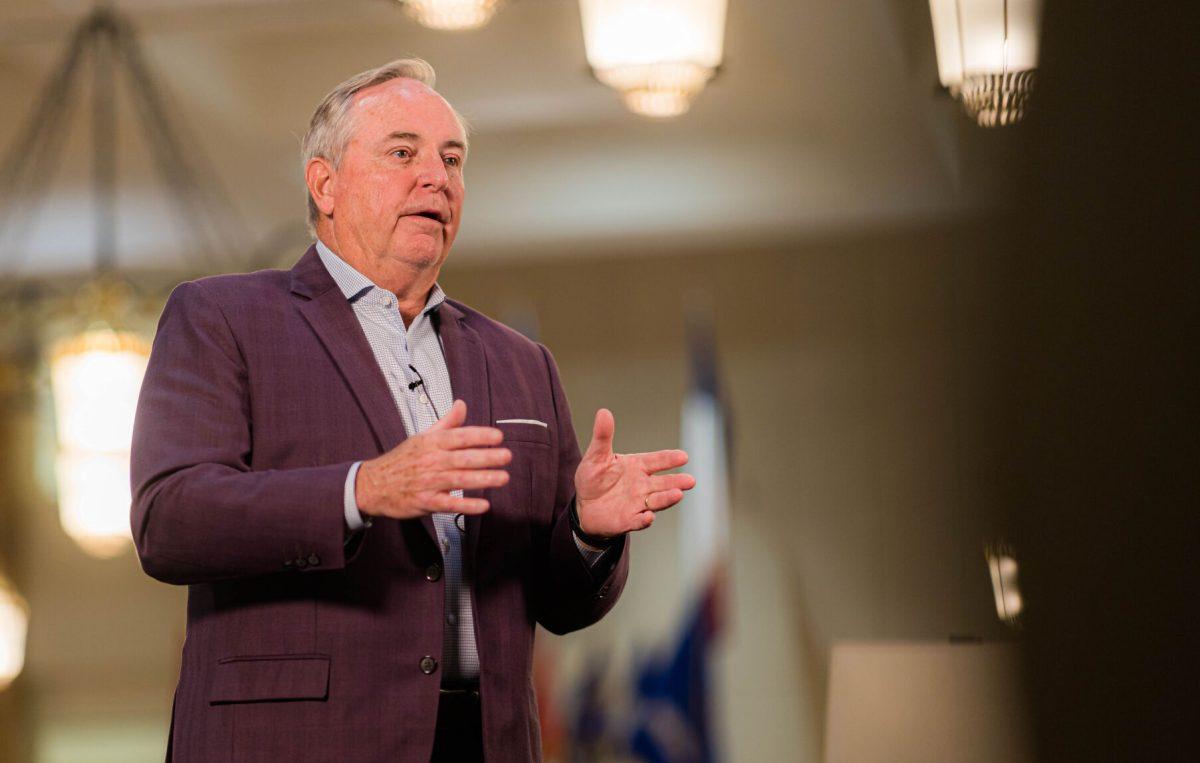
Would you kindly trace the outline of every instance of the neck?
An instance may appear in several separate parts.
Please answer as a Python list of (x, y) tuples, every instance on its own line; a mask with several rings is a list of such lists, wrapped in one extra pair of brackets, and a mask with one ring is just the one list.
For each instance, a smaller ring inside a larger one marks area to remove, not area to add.
[(344, 257), (345, 261), (369, 278), (380, 287), (392, 292), (397, 298), (398, 306), (406, 327), (411, 324), (412, 320), (424, 309), (437, 278), (438, 268), (417, 269), (391, 259), (379, 258), (365, 258), (358, 260), (352, 260)]
[(396, 296), (400, 312), (406, 328), (424, 308), (440, 271), (440, 263), (425, 267), (387, 257), (378, 256), (352, 245), (340, 246), (331, 226), (318, 227), (318, 238), (345, 262), (367, 277), (378, 286), (391, 292)]

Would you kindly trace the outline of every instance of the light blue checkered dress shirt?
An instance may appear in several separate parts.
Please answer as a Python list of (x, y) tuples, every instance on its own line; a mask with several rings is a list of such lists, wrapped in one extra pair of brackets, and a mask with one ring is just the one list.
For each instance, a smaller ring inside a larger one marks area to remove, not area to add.
[[(424, 432), (449, 410), (454, 399), (440, 338), (434, 328), (432, 314), (446, 299), (443, 290), (435, 283), (424, 308), (406, 328), (395, 295), (377, 285), (318, 241), (316, 247), (322, 263), (352, 306), (395, 401), (407, 433)], [(432, 517), (443, 559), (446, 621), (444, 625), (443, 682), (449, 684), (477, 683), (479, 670), (469, 576), (465, 574), (463, 533), (456, 527), (454, 514), (434, 513)], [(355, 496), (355, 479), (361, 462), (357, 462), (349, 469), (344, 490), (344, 509), (347, 527), (354, 532), (368, 525), (359, 512)], [(577, 546), (587, 562), (594, 565), (605, 554), (575, 538)]]

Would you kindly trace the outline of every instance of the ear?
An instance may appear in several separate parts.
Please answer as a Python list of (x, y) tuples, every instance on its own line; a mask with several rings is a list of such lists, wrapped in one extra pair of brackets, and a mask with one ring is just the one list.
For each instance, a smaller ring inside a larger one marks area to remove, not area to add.
[(308, 162), (305, 168), (305, 179), (311, 198), (323, 216), (332, 215), (334, 208), (334, 201), (336, 193), (336, 170), (329, 161), (322, 157), (315, 157)]

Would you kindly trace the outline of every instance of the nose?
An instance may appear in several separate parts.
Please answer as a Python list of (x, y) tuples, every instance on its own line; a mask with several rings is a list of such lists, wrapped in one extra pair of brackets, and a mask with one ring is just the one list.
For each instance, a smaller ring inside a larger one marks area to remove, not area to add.
[(446, 188), (449, 182), (449, 173), (445, 164), (440, 155), (436, 153), (428, 154), (419, 171), (418, 180), (422, 187), (435, 191), (440, 191)]

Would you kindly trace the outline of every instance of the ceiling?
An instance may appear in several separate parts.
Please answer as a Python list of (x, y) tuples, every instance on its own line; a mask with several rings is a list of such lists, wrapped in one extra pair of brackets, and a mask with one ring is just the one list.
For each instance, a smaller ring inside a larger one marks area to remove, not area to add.
[[(920, 224), (971, 214), (989, 200), (989, 168), (1004, 151), (1003, 134), (974, 127), (938, 87), (927, 4), (918, 0), (729, 0), (725, 67), (683, 118), (658, 123), (627, 113), (614, 92), (594, 81), (587, 70), (576, 0), (508, 0), (488, 28), (468, 33), (440, 33), (417, 26), (390, 0), (126, 0), (114, 4), (134, 22), (191, 162), (222, 185), (243, 221), (227, 230), (240, 242), (216, 268), (244, 267), (283, 251), (290, 260), (305, 246), (303, 186), (297, 146), (314, 105), (334, 84), (356, 72), (410, 53), (430, 60), (438, 70), (439, 88), (473, 125), (467, 201), (454, 259), (572, 256), (577, 253), (758, 246), (840, 231)], [(0, 272), (23, 276), (86, 271), (94, 260), (90, 110), (85, 102), (75, 113), (38, 215), (19, 214), (0, 249)], [(118, 89), (118, 258), (121, 268), (196, 266), (186, 230), (176, 225), (127, 90)], [(12, 145), (77, 23), (93, 5), (82, 0), (7, 0), (0, 8), (0, 95), (8, 106), (0, 117), (0, 150)]]

